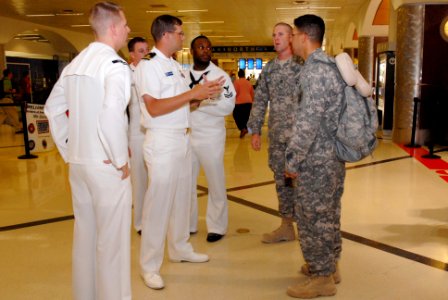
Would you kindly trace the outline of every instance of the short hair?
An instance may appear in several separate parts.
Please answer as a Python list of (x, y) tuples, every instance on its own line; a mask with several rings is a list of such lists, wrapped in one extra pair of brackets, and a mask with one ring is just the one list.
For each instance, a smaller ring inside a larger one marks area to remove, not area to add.
[(6, 77), (10, 74), (11, 74), (11, 70), (7, 68), (3, 70), (3, 76)]
[(173, 27), (176, 25), (180, 26), (182, 25), (182, 21), (178, 18), (174, 16), (168, 15), (161, 15), (156, 18), (153, 22), (151, 26), (151, 33), (155, 42), (156, 42), (160, 41), (162, 37), (165, 32), (173, 32), (175, 28)]
[(240, 78), (244, 78), (245, 77), (245, 73), (244, 69), (239, 69), (238, 73), (238, 77)]
[(200, 35), (196, 37), (191, 41), (190, 48), (190, 49), (193, 48), (195, 41), (199, 39), (205, 39), (211, 43), (208, 37), (207, 37), (203, 35)]
[(89, 22), (95, 34), (100, 36), (105, 34), (110, 24), (118, 22), (121, 18), (120, 14), (123, 10), (121, 6), (112, 2), (105, 1), (103, 2), (98, 2), (92, 7), (90, 11)]
[(140, 37), (134, 37), (129, 41), (127, 45), (129, 53), (134, 51), (135, 44), (140, 43), (147, 43), (147, 42), (144, 38)]
[(305, 32), (312, 41), (322, 44), (325, 31), (325, 23), (321, 17), (314, 15), (308, 14), (299, 17), (294, 20), (294, 24), (300, 31)]
[(280, 22), (274, 25), (274, 29), (275, 28), (278, 26), (283, 26), (287, 27), (292, 33), (292, 29), (293, 29), (291, 25), (284, 22)]

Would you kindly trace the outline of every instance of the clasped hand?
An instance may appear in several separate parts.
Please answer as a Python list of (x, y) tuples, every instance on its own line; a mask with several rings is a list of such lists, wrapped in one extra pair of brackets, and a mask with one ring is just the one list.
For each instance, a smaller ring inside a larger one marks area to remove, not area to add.
[(204, 77), (204, 82), (195, 86), (192, 91), (195, 93), (193, 93), (194, 99), (192, 100), (203, 100), (213, 98), (215, 97), (221, 93), (222, 87), (225, 82), (225, 80), (223, 76), (222, 76), (217, 79), (210, 81), (209, 82), (205, 76)]

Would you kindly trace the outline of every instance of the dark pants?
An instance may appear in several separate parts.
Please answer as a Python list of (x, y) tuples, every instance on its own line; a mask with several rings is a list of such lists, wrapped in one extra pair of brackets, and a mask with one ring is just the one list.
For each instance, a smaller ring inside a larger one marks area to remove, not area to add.
[(252, 103), (245, 103), (243, 104), (236, 104), (234, 109), (233, 112), (233, 117), (237, 126), (240, 131), (244, 129), (247, 129), (247, 123), (249, 118), (252, 105)]

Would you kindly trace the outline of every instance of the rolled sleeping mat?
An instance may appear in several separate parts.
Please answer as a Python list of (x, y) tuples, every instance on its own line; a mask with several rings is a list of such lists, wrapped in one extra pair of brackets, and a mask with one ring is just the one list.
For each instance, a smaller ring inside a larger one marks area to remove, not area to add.
[(350, 86), (355, 86), (356, 89), (362, 96), (367, 97), (371, 94), (371, 88), (370, 86), (360, 73), (355, 67), (350, 57), (347, 53), (344, 52), (339, 54), (335, 58), (336, 64), (340, 72), (342, 77), (346, 83)]

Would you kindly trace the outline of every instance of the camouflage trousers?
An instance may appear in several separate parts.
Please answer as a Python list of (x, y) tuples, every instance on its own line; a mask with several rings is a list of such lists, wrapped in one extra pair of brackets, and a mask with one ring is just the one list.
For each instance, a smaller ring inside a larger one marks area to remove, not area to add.
[(327, 161), (325, 165), (310, 166), (305, 164), (300, 169), (297, 181), (297, 197), (295, 201), (295, 219), (297, 223), (300, 244), (305, 261), (308, 263), (311, 273), (321, 276), (327, 276), (335, 272), (335, 265), (340, 257), (342, 241), (340, 229), (341, 199), (344, 187), (345, 173), (345, 164), (335, 160), (333, 161)]
[(277, 195), (279, 203), (279, 213), (282, 218), (294, 218), (294, 199), (296, 198), (295, 193), (295, 188), (290, 186), (285, 186), (285, 179), (284, 175), (285, 169), (285, 157), (286, 143), (278, 142), (271, 142), (269, 146), (269, 166), (274, 173), (274, 177), (276, 188)]

